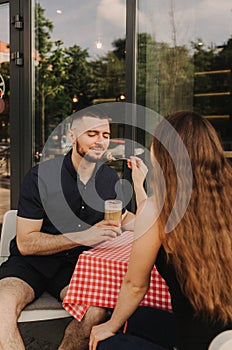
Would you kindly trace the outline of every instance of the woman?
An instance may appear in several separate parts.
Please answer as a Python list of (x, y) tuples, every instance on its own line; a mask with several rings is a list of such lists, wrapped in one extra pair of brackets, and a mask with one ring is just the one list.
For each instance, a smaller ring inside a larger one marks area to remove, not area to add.
[[(222, 147), (215, 131), (209, 122), (196, 113), (189, 111), (179, 111), (170, 115), (157, 126), (151, 149), (151, 155), (154, 168), (153, 179), (154, 197), (145, 201), (146, 210), (138, 210), (134, 234), (139, 236), (134, 242), (129, 263), (128, 270), (123, 282), (116, 307), (110, 320), (103, 324), (93, 327), (90, 339), (89, 350), (95, 350), (99, 341), (113, 336), (137, 308), (149, 287), (150, 275), (154, 262), (169, 287), (172, 300), (172, 305), (177, 324), (176, 334), (177, 338), (176, 346), (178, 350), (206, 350), (214, 337), (219, 333), (228, 329), (232, 329), (232, 300), (231, 295), (232, 263), (232, 167), (224, 156)], [(154, 222), (145, 228), (145, 234), (141, 234), (144, 223), (150, 217), (151, 213), (155, 213)], [(112, 345), (117, 336), (108, 340), (111, 344), (107, 349), (118, 349)]]

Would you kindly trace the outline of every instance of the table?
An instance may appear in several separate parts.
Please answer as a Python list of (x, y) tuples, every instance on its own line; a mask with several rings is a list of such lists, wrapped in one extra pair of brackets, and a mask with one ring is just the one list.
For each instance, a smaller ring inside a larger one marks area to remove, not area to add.
[[(98, 306), (106, 308), (114, 308), (116, 304), (117, 298), (123, 278), (127, 270), (129, 256), (133, 239), (133, 232), (127, 231), (112, 241), (104, 242), (92, 249), (84, 252), (80, 255), (73, 273), (66, 296), (63, 302), (63, 307), (80, 322), (90, 305), (94, 306)], [(172, 311), (170, 296), (165, 282), (154, 267), (152, 271), (151, 278), (150, 287), (141, 304), (142, 305)]]

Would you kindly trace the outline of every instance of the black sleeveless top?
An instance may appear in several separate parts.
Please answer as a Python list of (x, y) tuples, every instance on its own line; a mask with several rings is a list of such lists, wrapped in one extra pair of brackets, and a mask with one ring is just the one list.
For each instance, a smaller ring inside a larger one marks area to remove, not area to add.
[(166, 253), (162, 247), (160, 248), (156, 261), (156, 265), (157, 269), (168, 285), (171, 298), (173, 311), (175, 315), (177, 327), (177, 345), (178, 350), (207, 350), (210, 343), (216, 335), (225, 330), (232, 329), (232, 321), (224, 326), (218, 322), (212, 323), (207, 317), (199, 316), (201, 315), (196, 316), (193, 308), (187, 298), (183, 293), (180, 287), (171, 259), (171, 257), (167, 263)]

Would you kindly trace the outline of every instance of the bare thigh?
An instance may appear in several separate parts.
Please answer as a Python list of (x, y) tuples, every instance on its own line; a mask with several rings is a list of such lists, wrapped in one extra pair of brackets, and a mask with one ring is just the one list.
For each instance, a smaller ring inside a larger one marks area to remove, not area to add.
[(29, 303), (34, 300), (34, 291), (31, 286), (24, 281), (18, 278), (14, 277), (6, 277), (0, 281), (0, 309), (1, 319), (3, 315), (5, 315), (10, 318), (15, 316), (18, 317), (25, 306)]

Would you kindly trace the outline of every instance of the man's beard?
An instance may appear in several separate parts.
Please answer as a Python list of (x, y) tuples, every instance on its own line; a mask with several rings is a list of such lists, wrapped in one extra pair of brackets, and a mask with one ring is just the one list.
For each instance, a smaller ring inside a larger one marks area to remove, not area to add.
[[(99, 158), (98, 159), (92, 156), (87, 153), (81, 152), (80, 149), (78, 142), (76, 142), (76, 150), (79, 155), (87, 161), (91, 163), (95, 163), (99, 162), (102, 158), (102, 156)], [(104, 150), (104, 148), (101, 149)]]

